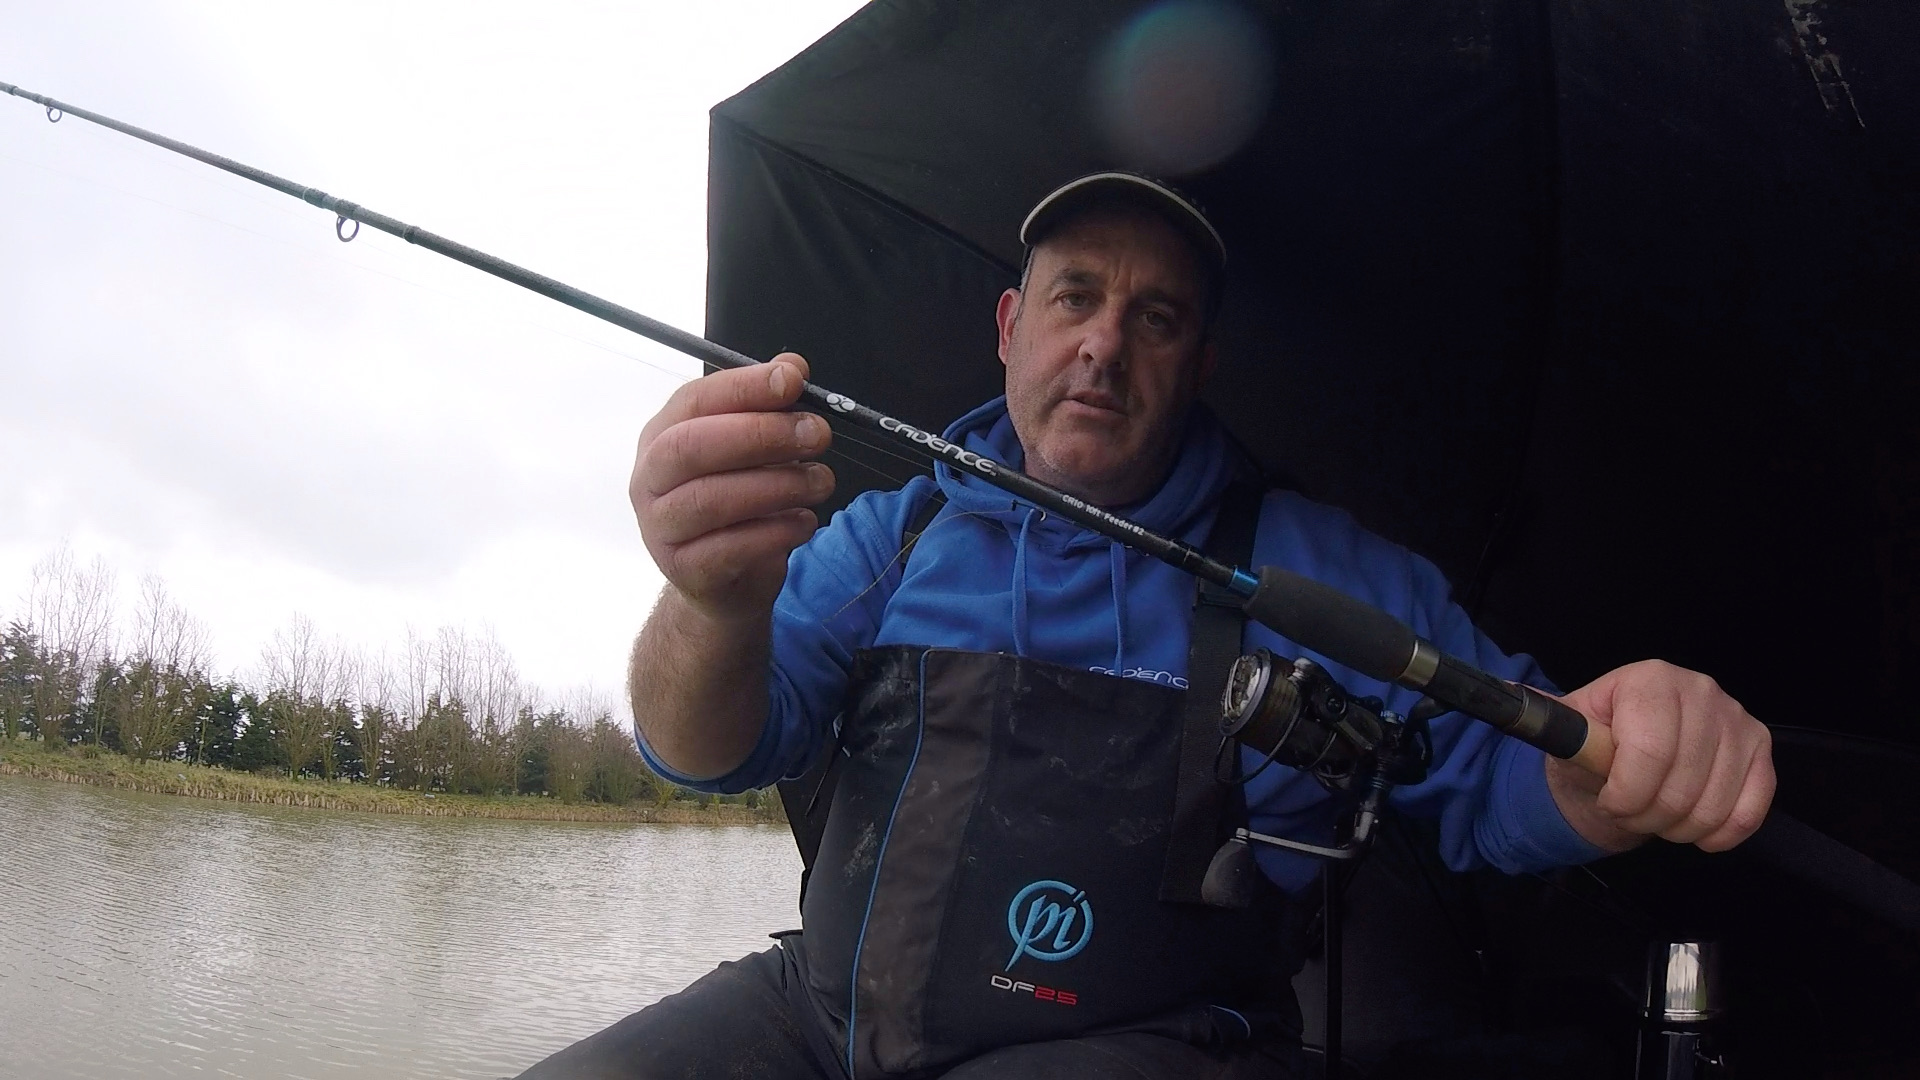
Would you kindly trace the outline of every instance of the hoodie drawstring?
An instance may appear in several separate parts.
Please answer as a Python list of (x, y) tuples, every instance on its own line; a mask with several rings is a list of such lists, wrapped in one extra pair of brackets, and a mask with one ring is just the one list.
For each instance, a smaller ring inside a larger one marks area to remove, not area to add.
[(1037, 510), (1029, 508), (1021, 524), (1016, 546), (1011, 587), (1012, 597), (1012, 619), (1013, 641), (1015, 654), (1023, 657), (1028, 654), (1027, 629), (1027, 561), (1029, 532)]
[[(1016, 543), (1011, 585), (1013, 647), (1016, 655), (1026, 657), (1029, 651), (1028, 630), (1028, 558), (1030, 531), (1038, 510), (1030, 507), (1022, 520)], [(1125, 547), (1117, 542), (1109, 542), (1111, 592), (1115, 621), (1116, 645), (1111, 671), (1117, 676), (1125, 673), (1127, 606), (1127, 556)]]

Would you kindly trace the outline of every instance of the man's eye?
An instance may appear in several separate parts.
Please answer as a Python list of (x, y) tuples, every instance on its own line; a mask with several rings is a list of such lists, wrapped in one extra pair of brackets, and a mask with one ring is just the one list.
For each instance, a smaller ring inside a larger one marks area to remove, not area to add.
[(1091, 301), (1087, 294), (1078, 292), (1062, 293), (1058, 300), (1062, 305), (1071, 309), (1077, 309), (1085, 307)]
[(1168, 315), (1162, 312), (1150, 310), (1143, 313), (1142, 319), (1148, 327), (1157, 331), (1166, 331), (1172, 329), (1174, 325), (1173, 319)]

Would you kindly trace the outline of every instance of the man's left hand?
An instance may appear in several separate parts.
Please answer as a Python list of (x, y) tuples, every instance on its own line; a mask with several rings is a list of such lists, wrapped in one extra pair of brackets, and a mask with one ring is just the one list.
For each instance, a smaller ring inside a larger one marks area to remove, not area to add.
[(1609, 773), (1603, 780), (1563, 760), (1547, 759), (1549, 790), (1570, 825), (1584, 837), (1607, 850), (1624, 851), (1656, 836), (1712, 852), (1734, 847), (1754, 832), (1765, 818), (1775, 790), (1770, 732), (1707, 676), (1656, 660), (1624, 666), (1565, 696), (1564, 701), (1596, 723), (1611, 726), (1616, 751)]

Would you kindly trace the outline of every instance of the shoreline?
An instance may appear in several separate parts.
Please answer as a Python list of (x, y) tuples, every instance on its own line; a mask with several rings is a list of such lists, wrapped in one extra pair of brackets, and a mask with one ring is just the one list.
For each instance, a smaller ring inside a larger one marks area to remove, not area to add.
[(190, 798), (265, 805), (431, 817), (460, 817), (545, 821), (731, 825), (784, 823), (774, 798), (760, 810), (738, 804), (700, 805), (677, 799), (665, 806), (633, 804), (570, 803), (534, 796), (483, 796), (398, 790), (345, 781), (297, 780), (176, 762), (137, 761), (112, 751), (48, 750), (38, 744), (0, 737), (0, 775), (12, 775)]

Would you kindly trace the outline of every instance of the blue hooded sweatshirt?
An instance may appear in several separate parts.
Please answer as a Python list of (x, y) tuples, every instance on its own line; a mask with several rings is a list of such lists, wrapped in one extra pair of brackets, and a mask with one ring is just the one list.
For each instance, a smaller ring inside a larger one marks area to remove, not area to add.
[[(773, 618), (769, 719), (753, 752), (724, 777), (696, 778), (669, 771), (642, 741), (648, 764), (674, 781), (700, 790), (737, 791), (766, 785), (803, 769), (830, 735), (856, 651), (865, 647), (908, 644), (1027, 656), (1111, 675), (1185, 688), (1193, 580), (1175, 569), (940, 464), (934, 480), (916, 478), (898, 491), (864, 493), (793, 554)], [(1568, 826), (1547, 792), (1542, 752), (1457, 713), (1434, 720), (1435, 764), (1427, 781), (1394, 791), (1397, 806), (1440, 823), (1442, 856), (1456, 870), (1487, 864), (1515, 874), (1588, 861), (1602, 853)], [(1347, 513), (1275, 490), (1262, 503), (1254, 560), (1315, 578), (1395, 615), (1441, 649), (1506, 679), (1552, 688), (1530, 657), (1505, 655), (1475, 629), (1433, 564), (1359, 527)], [(1116, 511), (1152, 530), (1200, 547), (1211, 528), (1220, 496), (1240, 471), (1243, 459), (1216, 417), (1196, 407), (1171, 475), (1151, 497)], [(1330, 843), (1338, 809), (1313, 777), (1275, 765), (1248, 783), (1246, 798), (1253, 830), (1318, 843)], [(947, 440), (1018, 469), (1025, 458), (1001, 397), (975, 410), (947, 429)], [(1287, 658), (1310, 656), (1352, 694), (1379, 697), (1404, 715), (1419, 695), (1360, 675), (1249, 622), (1243, 642)], [(1259, 864), (1276, 883), (1296, 892), (1312, 881), (1320, 865), (1308, 857), (1263, 847)], [(948, 502), (928, 526), (903, 570), (899, 557), (902, 533), (938, 483)]]

